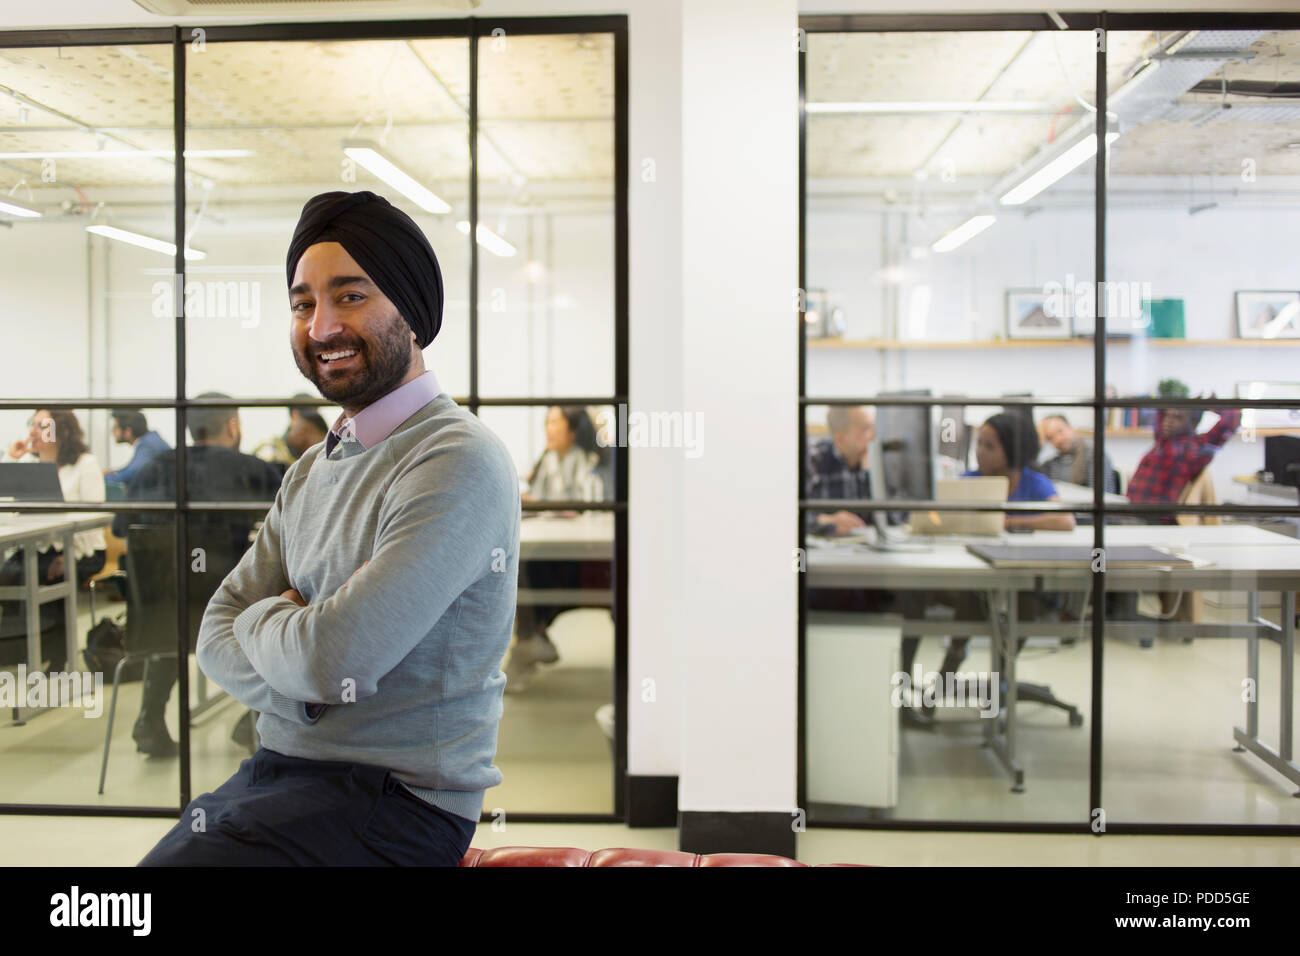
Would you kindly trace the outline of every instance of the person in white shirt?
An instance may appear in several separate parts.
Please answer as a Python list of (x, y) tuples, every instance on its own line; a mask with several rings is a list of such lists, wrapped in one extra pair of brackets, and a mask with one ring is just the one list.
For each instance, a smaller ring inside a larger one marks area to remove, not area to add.
[[(56, 462), (63, 496), (66, 501), (105, 501), (105, 484), (102, 470), (95, 456), (88, 450), (81, 427), (74, 413), (65, 410), (53, 411), (39, 408), (28, 422), (28, 437), (12, 442), (3, 460)], [(106, 559), (106, 544), (102, 528), (78, 533), (74, 536), (74, 556), (76, 579), (79, 585), (103, 569)], [(67, 569), (62, 540), (57, 540), (39, 552), (37, 562), (38, 575), (43, 584), (62, 582)], [(22, 551), (16, 548), (0, 569), (0, 584), (11, 585), (23, 584), (25, 580)], [(52, 657), (51, 670), (61, 670), (67, 664), (62, 635), (48, 646)], [(5, 602), (5, 619), (18, 607), (17, 602)]]

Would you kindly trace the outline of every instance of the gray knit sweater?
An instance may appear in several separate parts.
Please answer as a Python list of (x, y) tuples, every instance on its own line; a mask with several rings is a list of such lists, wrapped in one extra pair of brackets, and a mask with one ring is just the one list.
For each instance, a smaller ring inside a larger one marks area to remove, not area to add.
[[(494, 762), (505, 678), (499, 667), (511, 638), (518, 574), (520, 499), (515, 466), (501, 441), (473, 415), (440, 394), (369, 450), (346, 438), (325, 458), (325, 443), (317, 444), (290, 467), (255, 542), (209, 602), (198, 636), (197, 661), (205, 674), (246, 706), (262, 713), (257, 727), (266, 748), (292, 757), (382, 765), (425, 800), (469, 820), (479, 819), (485, 791), (503, 780)], [(303, 596), (305, 608), (279, 596), (291, 587)], [(308, 702), (328, 705), (314, 719), (307, 714)]]

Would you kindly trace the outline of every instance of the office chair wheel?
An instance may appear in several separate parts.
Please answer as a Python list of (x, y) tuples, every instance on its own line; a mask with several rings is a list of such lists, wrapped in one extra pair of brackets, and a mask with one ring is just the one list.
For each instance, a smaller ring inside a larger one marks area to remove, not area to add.
[(1083, 725), (1084, 721), (1082, 714), (1076, 710), (1071, 710), (1069, 713), (1069, 727), (1079, 727)]

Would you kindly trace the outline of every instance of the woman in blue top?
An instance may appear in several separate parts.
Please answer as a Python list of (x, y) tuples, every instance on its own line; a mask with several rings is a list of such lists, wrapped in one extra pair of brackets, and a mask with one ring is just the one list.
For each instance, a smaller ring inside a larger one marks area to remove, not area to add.
[[(1029, 463), (1035, 461), (1039, 450), (1037, 432), (1027, 416), (1004, 412), (990, 417), (979, 429), (976, 448), (978, 470), (967, 472), (965, 476), (1004, 476), (1009, 480), (1008, 501), (1060, 501), (1053, 482), (1045, 475), (1029, 467)], [(1051, 530), (1069, 531), (1075, 528), (1075, 517), (1069, 512), (1035, 513), (1017, 512), (1006, 514), (1005, 525), (1006, 529)]]
[[(1037, 458), (1040, 447), (1036, 429), (1027, 415), (1000, 413), (988, 418), (979, 429), (976, 446), (977, 470), (966, 472), (963, 477), (1002, 476), (1008, 479), (1008, 501), (1060, 501), (1060, 496), (1051, 480), (1028, 465)], [(904, 618), (921, 620), (927, 603), (949, 604), (955, 608), (955, 621), (985, 620), (989, 615), (983, 592), (944, 591), (940, 592), (905, 592), (900, 601)], [(1070, 531), (1075, 527), (1074, 515), (1068, 512), (1035, 513), (1016, 512), (1005, 515), (1005, 528), (1013, 529)], [(966, 656), (969, 636), (952, 636), (940, 669), (941, 675), (957, 671)], [(1039, 594), (1021, 591), (1018, 596), (1018, 615), (1021, 620), (1033, 620), (1040, 610)], [(902, 669), (910, 674), (920, 641), (919, 636), (904, 636), (902, 644)], [(910, 726), (930, 728), (926, 716), (907, 713), (906, 718)]]

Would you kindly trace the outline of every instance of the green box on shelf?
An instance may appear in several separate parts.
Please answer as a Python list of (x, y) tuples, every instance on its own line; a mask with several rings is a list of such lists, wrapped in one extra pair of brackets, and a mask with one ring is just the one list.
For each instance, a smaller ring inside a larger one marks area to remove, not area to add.
[(1185, 335), (1184, 301), (1180, 299), (1154, 299), (1142, 301), (1143, 316), (1151, 338), (1182, 339)]

